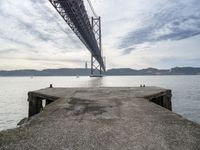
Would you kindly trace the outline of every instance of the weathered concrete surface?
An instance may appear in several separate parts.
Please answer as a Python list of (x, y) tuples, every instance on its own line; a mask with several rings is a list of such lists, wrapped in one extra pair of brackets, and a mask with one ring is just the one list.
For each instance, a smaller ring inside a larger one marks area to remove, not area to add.
[(136, 149), (153, 150), (200, 150), (200, 125), (192, 122), (148, 100), (165, 94), (170, 94), (170, 91), (154, 87), (143, 87), (141, 88), (79, 88), (81, 89), (52, 88), (31, 92), (32, 96), (37, 95), (42, 96), (60, 97), (56, 101), (50, 104), (40, 113), (32, 117), (28, 123), (16, 129), (0, 132), (0, 149), (39, 150), (57, 149), (62, 150), (66, 149), (69, 150), (105, 150), (109, 149), (118, 150), (132, 150)]

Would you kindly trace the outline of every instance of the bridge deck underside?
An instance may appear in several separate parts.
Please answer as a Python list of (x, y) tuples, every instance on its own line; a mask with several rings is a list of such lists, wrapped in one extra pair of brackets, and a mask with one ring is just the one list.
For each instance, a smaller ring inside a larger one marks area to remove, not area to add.
[(63, 18), (74, 32), (83, 43), (88, 49), (98, 62), (101, 66), (104, 71), (105, 69), (105, 68), (102, 56), (101, 55), (101, 51), (94, 34), (93, 29), (90, 23), (89, 16), (88, 18), (87, 12), (84, 5), (83, 0), (49, 0)]

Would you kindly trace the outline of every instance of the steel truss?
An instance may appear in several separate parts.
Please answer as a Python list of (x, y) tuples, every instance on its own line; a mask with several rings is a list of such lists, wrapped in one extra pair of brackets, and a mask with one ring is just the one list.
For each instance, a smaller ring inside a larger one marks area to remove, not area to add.
[[(100, 17), (98, 18), (92, 18), (92, 26), (89, 19), (84, 5), (83, 0), (49, 0), (50, 2), (62, 17), (65, 21), (70, 27), (77, 36), (87, 48), (91, 53), (92, 57), (92, 60), (96, 60), (91, 62), (93, 70), (95, 68), (95, 69), (99, 68), (100, 72), (105, 71), (105, 67), (101, 51), (101, 21)], [(95, 61), (98, 62), (98, 66), (94, 66)], [(92, 70), (91, 73), (93, 72), (94, 73)]]
[[(92, 23), (92, 28), (93, 32), (95, 35), (96, 40), (100, 51), (101, 57), (102, 55), (102, 48), (101, 33), (101, 18), (99, 17), (95, 18), (93, 16), (91, 21)], [(96, 64), (95, 56), (91, 54), (91, 76), (97, 76), (97, 73), (96, 75), (95, 71), (99, 71), (99, 74), (101, 77), (102, 73), (102, 68), (101, 64), (97, 63)], [(97, 55), (96, 57), (98, 57)]]

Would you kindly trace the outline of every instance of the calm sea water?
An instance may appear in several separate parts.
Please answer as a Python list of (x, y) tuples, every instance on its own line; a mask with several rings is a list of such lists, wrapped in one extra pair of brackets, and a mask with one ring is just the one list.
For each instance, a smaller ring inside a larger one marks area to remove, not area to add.
[(74, 77), (36, 77), (32, 78), (28, 77), (0, 77), (0, 130), (2, 130), (16, 127), (16, 125), (22, 118), (27, 117), (28, 113), (28, 109), (27, 94), (28, 91), (36, 90), (47, 87), (51, 84), (55, 87), (102, 87), (100, 86), (108, 87), (112, 86), (117, 87), (122, 87), (139, 86), (140, 84), (144, 84), (147, 86), (157, 86), (172, 89), (173, 94), (172, 101), (173, 107), (173, 111), (195, 122), (200, 123), (200, 76), (124, 76), (117, 76), (113, 77), (93, 78), (86, 77), (82, 77), (78, 78)]

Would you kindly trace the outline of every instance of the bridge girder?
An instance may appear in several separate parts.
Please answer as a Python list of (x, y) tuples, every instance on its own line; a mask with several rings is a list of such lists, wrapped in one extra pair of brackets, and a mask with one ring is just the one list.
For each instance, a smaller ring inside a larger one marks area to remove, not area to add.
[(96, 39), (96, 37), (93, 29), (93, 25), (90, 24), (90, 21), (86, 10), (84, 5), (83, 0), (49, 0), (50, 2), (62, 17), (69, 26), (77, 36), (87, 48), (91, 53), (91, 54), (97, 61), (101, 67), (102, 70), (105, 71), (105, 67), (103, 59), (101, 52), (101, 43), (99, 43), (99, 39)]

